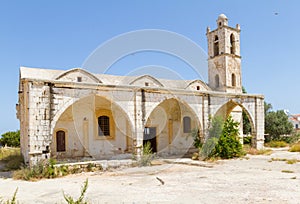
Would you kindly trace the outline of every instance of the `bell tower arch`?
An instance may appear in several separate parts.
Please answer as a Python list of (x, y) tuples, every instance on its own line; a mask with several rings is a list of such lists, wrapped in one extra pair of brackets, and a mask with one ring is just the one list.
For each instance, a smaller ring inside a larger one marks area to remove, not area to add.
[(235, 28), (228, 26), (228, 19), (224, 14), (220, 14), (217, 20), (217, 28), (211, 31), (209, 27), (207, 28), (208, 54), (208, 69), (209, 77), (208, 81), (209, 85), (212, 90), (231, 93), (242, 93), (242, 82), (241, 67), (240, 44), (240, 26), (237, 24)]

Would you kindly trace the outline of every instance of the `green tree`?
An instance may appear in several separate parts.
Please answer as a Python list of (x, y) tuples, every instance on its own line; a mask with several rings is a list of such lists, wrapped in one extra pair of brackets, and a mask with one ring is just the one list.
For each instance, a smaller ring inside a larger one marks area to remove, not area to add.
[(234, 121), (230, 115), (225, 122), (223, 126), (222, 133), (215, 148), (215, 152), (216, 156), (218, 156), (224, 159), (227, 159), (235, 157), (239, 157), (243, 155), (244, 153), (242, 147), (242, 145), (239, 140), (239, 123)]
[(270, 112), (271, 112), (272, 108), (272, 105), (270, 103), (264, 102), (264, 106), (265, 116)]
[(12, 131), (4, 133), (0, 139), (0, 143), (4, 146), (6, 145), (12, 147), (19, 147), (20, 145), (20, 132), (19, 130), (17, 131)]
[(225, 122), (220, 118), (216, 117), (212, 119), (211, 126), (209, 129), (209, 135), (203, 146), (201, 150), (201, 156), (205, 158), (220, 157), (224, 159), (228, 159), (230, 158), (242, 156), (244, 153), (242, 147), (242, 145), (239, 140), (239, 123), (234, 121), (230, 115)]
[(275, 111), (277, 112), (271, 111), (270, 112), (268, 108), (265, 117), (265, 133), (269, 134), (271, 140), (277, 140), (279, 139), (281, 135), (290, 134), (291, 134), (293, 130), (293, 126), (291, 122), (289, 122), (288, 117), (283, 110)]

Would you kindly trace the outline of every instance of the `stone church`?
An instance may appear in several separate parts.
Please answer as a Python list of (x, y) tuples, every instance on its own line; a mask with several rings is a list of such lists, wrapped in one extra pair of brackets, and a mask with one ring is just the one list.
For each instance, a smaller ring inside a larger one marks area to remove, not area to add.
[(64, 71), (21, 67), (20, 72), (17, 111), (17, 116), (20, 121), (21, 143), (21, 151), (27, 164), (33, 164), (41, 159), (48, 158), (67, 159), (71, 158), (114, 159), (126, 158), (134, 153), (140, 156), (144, 144), (149, 141), (153, 150), (159, 155), (182, 155), (189, 151), (193, 144), (192, 131), (196, 129), (201, 137), (206, 139), (211, 117), (218, 116), (225, 118), (231, 115), (237, 121), (242, 123), (241, 116), (242, 111), (246, 112), (251, 124), (253, 146), (259, 149), (263, 148), (264, 142), (264, 95), (242, 94), (241, 58), (240, 53), (240, 26), (230, 27), (226, 16), (222, 13), (217, 20), (217, 27), (213, 30), (207, 27), (208, 56), (208, 83), (198, 80), (173, 80), (156, 78), (150, 75), (134, 76), (119, 76), (91, 73), (83, 69), (77, 68)]

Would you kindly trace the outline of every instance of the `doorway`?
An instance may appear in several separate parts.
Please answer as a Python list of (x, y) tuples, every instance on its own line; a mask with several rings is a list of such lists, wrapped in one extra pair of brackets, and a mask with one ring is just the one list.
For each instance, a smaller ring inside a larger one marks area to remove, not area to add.
[(152, 152), (157, 152), (156, 137), (156, 127), (145, 127), (144, 131), (143, 146), (148, 142), (150, 142), (152, 150)]

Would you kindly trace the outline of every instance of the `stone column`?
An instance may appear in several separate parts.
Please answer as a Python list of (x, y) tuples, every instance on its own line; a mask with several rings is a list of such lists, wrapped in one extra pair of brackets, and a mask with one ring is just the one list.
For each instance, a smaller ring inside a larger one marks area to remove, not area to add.
[(29, 146), (30, 144), (29, 153), (29, 165), (33, 165), (42, 159), (50, 159), (50, 144), (52, 138), (50, 134), (50, 126), (51, 100), (51, 89), (48, 84), (44, 84), (37, 82), (30, 82), (29, 85), (29, 101), (28, 99), (29, 107), (28, 111), (29, 113)]
[(203, 135), (205, 140), (207, 139), (208, 135), (209, 120), (210, 114), (210, 108), (211, 110), (210, 104), (211, 106), (210, 101), (210, 95), (203, 95), (202, 102), (202, 116), (203, 132), (202, 136)]
[(135, 102), (134, 106), (135, 106), (134, 110), (135, 114), (135, 133), (136, 139), (135, 150), (138, 161), (141, 158), (143, 145), (144, 128), (145, 118), (145, 107), (144, 94), (143, 90), (136, 90), (135, 95)]
[(255, 137), (253, 141), (253, 146), (258, 149), (263, 149), (264, 147), (264, 99), (262, 98), (255, 98), (255, 116), (256, 132)]

